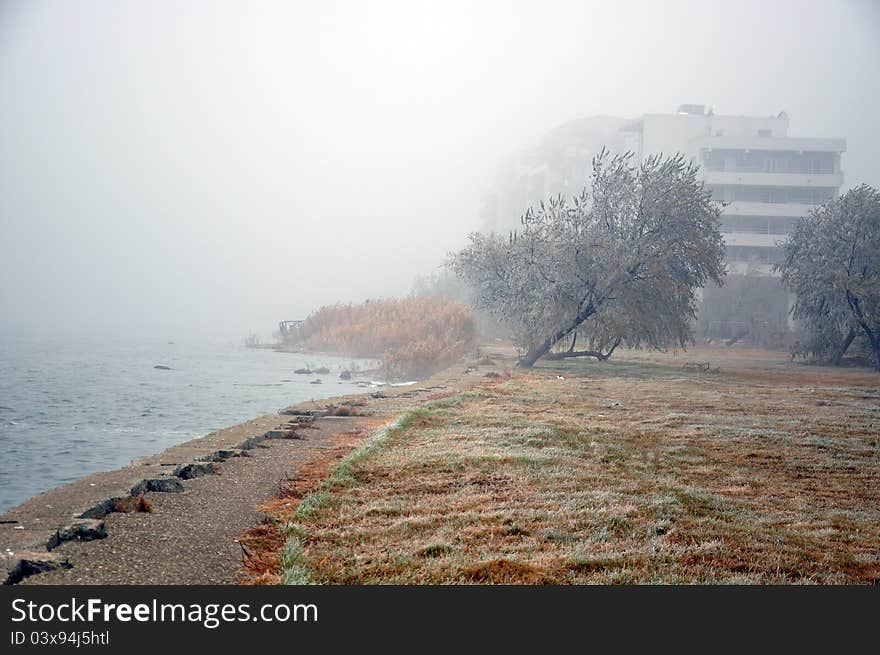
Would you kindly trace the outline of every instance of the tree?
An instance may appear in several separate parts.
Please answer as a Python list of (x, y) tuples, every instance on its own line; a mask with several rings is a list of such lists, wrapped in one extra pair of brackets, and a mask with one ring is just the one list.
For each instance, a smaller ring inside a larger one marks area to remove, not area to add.
[(784, 282), (796, 297), (792, 316), (803, 321), (811, 335), (811, 351), (820, 356), (834, 361), (839, 360), (859, 333), (872, 351), (876, 368), (880, 372), (880, 193), (873, 187), (861, 185), (813, 210), (797, 224), (783, 245), (784, 260), (778, 267)]
[(572, 345), (569, 356), (590, 355), (606, 358), (622, 341), (629, 347), (661, 348), (673, 342), (683, 346), (691, 337), (690, 323), (696, 312), (695, 291), (710, 279), (720, 284), (723, 273), (723, 242), (719, 227), (720, 209), (696, 177), (698, 168), (679, 155), (667, 159), (654, 155), (635, 168), (631, 153), (611, 157), (604, 151), (594, 159), (591, 184), (569, 203), (560, 195), (526, 212), (521, 219), (522, 229), (505, 239), (495, 234), (471, 233), (469, 245), (451, 257), (452, 269), (474, 288), (478, 305), (511, 326), (521, 352), (520, 365), (530, 367), (560, 342), (581, 333), (591, 349), (577, 352)]

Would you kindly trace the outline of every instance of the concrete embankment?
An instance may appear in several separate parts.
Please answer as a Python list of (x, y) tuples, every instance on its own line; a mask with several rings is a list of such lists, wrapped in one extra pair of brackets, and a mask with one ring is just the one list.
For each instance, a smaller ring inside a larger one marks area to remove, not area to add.
[(35, 573), (71, 567), (70, 559), (58, 548), (67, 542), (103, 539), (107, 536), (107, 517), (123, 506), (126, 499), (148, 494), (184, 492), (185, 481), (203, 475), (218, 472), (224, 461), (242, 455), (268, 439), (295, 438), (298, 417), (278, 415), (262, 417), (171, 448), (157, 455), (139, 460), (121, 469), (98, 473), (39, 495), (8, 511), (0, 519), (0, 546), (4, 570), (0, 573), (8, 585)]

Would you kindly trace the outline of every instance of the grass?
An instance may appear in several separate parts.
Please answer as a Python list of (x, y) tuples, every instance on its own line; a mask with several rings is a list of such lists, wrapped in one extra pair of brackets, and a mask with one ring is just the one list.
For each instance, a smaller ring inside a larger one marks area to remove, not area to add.
[[(307, 494), (302, 498), (293, 513), (293, 518), (298, 521), (305, 521), (316, 515), (331, 498), (330, 490), (355, 484), (353, 469), (381, 447), (384, 442), (396, 432), (403, 430), (421, 417), (425, 413), (420, 408), (405, 413), (377, 430), (364, 444), (343, 458), (331, 472), (326, 481), (322, 483), (318, 489)], [(310, 584), (312, 580), (310, 569), (303, 556), (303, 541), (307, 534), (301, 528), (299, 524), (288, 521), (284, 529), (284, 539), (280, 558), (281, 582), (286, 585), (297, 585)], [(263, 564), (262, 568), (264, 575), (266, 568)]]
[(304, 497), (293, 514), (277, 518), (295, 522), (295, 543), (288, 539), (282, 562), (284, 580), (332, 584), (408, 583), (545, 584), (584, 583), (880, 583), (880, 378), (868, 372), (797, 365), (762, 353), (712, 353), (717, 374), (684, 369), (682, 363), (693, 356), (627, 354), (621, 362), (564, 362), (410, 410), (340, 462), (313, 493)]

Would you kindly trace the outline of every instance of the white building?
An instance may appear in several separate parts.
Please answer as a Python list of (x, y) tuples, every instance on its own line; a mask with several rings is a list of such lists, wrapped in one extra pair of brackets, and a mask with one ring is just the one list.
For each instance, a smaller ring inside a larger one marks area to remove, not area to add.
[(699, 163), (704, 181), (715, 199), (728, 203), (723, 211), (722, 228), (726, 240), (728, 268), (731, 274), (772, 275), (772, 267), (779, 259), (779, 244), (784, 240), (796, 218), (805, 216), (811, 208), (835, 196), (844, 181), (840, 163), (847, 144), (841, 138), (805, 138), (788, 136), (789, 118), (784, 112), (774, 117), (718, 116), (701, 105), (682, 105), (676, 114), (648, 114), (622, 128), (636, 135), (635, 152), (640, 157), (653, 153), (673, 154), (679, 151)]

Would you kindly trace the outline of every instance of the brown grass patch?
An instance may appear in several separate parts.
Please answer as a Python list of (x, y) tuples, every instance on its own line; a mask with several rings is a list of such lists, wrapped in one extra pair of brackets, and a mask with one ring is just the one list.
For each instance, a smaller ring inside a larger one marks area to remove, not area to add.
[(127, 497), (114, 500), (113, 505), (113, 511), (124, 513), (152, 513), (154, 510), (154, 505), (150, 500), (146, 499), (144, 495), (142, 494), (135, 497)]
[(529, 564), (524, 564), (504, 559), (498, 559), (462, 569), (461, 575), (467, 581), (482, 584), (525, 584), (529, 585), (556, 584), (557, 580), (537, 567)]
[(284, 544), (282, 533), (278, 526), (270, 521), (257, 526), (250, 528), (236, 540), (240, 545), (242, 553), (242, 562), (249, 576), (245, 583), (256, 585), (279, 584), (281, 579), (279, 554)]
[(421, 548), (416, 551), (415, 555), (419, 557), (440, 557), (448, 554), (454, 552), (454, 548), (446, 544), (434, 544)]
[(434, 401), (449, 398), (453, 396), (457, 395), (458, 392), (454, 391), (446, 391), (442, 392), (438, 392), (431, 394), (425, 399), (429, 401)]
[(364, 416), (369, 415), (364, 410), (360, 410), (357, 406), (346, 404), (341, 404), (339, 405), (331, 405), (326, 408), (327, 415), (341, 417)]
[(363, 440), (369, 430), (382, 422), (375, 420), (365, 423), (364, 427), (345, 432), (333, 437), (333, 446), (325, 451), (322, 455), (303, 464), (295, 474), (279, 481), (277, 493), (257, 509), (268, 518), (260, 524), (245, 531), (235, 540), (241, 545), (243, 572), (241, 583), (250, 585), (279, 584), (281, 577), (280, 554), (285, 542), (279, 521), (285, 520), (292, 514), (303, 497), (318, 488), (335, 466)]

